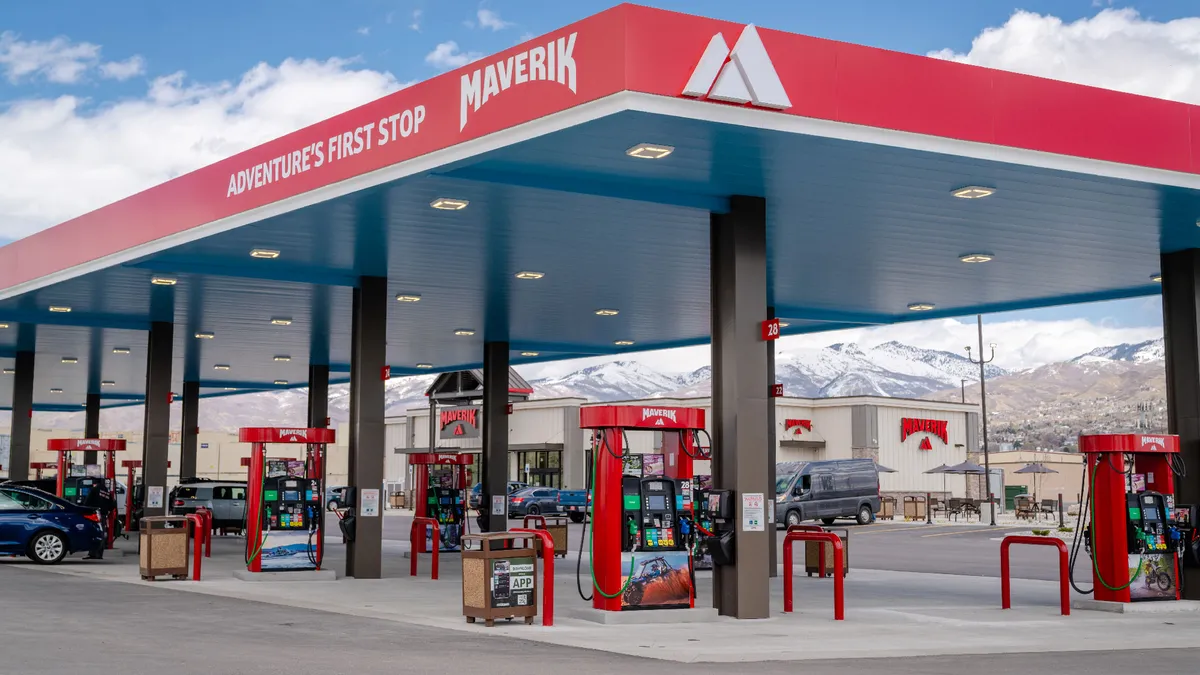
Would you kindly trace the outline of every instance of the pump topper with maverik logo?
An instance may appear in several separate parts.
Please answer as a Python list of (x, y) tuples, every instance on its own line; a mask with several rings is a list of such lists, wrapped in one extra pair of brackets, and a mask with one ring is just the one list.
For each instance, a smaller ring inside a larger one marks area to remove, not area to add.
[(477, 406), (467, 407), (451, 408), (439, 411), (439, 438), (444, 439), (476, 438), (480, 436), (479, 417), (481, 409)]

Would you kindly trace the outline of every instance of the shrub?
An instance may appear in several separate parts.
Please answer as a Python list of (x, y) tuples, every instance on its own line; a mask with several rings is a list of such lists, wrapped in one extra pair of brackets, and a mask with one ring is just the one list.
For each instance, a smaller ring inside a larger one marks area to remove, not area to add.
[(1046, 529), (1035, 529), (1031, 532), (1037, 536), (1047, 536), (1050, 534), (1050, 530)]

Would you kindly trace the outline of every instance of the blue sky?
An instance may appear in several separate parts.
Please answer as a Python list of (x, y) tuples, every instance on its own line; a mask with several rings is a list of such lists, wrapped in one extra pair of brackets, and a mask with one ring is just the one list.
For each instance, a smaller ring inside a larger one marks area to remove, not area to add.
[[(11, 142), (35, 160), (7, 171), (0, 165), (0, 242), (24, 235), (414, 81), (424, 80), (473, 56), (490, 53), (610, 7), (613, 0), (339, 0), (214, 0), (192, 3), (138, 0), (10, 2), (0, 16), (0, 148)], [(1200, 10), (1195, 0), (841, 0), (656, 0), (654, 6), (919, 54), (940, 53), (945, 57), (1200, 103), (1200, 67), (1192, 63), (1200, 44)], [(1096, 328), (1154, 328), (1162, 324), (1158, 297), (992, 316), (989, 323), (1080, 320)], [(171, 130), (174, 145), (138, 147), (145, 128), (155, 125)], [(39, 175), (79, 185), (67, 199)], [(1192, 69), (1196, 85), (1179, 87), (1181, 69)], [(988, 44), (972, 43), (989, 27), (997, 30)], [(1108, 332), (1095, 341), (1134, 334)], [(1112, 73), (1133, 70), (1124, 81)]]

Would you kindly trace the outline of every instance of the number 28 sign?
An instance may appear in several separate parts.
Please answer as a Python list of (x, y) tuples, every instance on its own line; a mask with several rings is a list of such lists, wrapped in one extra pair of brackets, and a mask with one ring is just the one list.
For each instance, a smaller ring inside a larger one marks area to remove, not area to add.
[(770, 341), (779, 339), (780, 335), (780, 319), (769, 319), (761, 323), (761, 333), (763, 341)]

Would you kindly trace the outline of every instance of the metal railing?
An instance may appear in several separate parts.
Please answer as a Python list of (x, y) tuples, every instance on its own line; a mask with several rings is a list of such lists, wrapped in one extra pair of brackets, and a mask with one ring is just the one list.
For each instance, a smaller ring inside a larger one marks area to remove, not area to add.
[[(813, 526), (792, 526), (785, 535), (784, 544), (784, 613), (793, 612), (793, 543), (797, 541), (815, 541), (829, 544), (833, 547), (834, 585), (834, 620), (844, 620), (844, 577), (843, 546), (841, 540), (836, 534), (820, 530), (810, 530)], [(824, 568), (824, 553), (823, 545), (819, 553), (821, 561), (822, 577)]]
[(431, 579), (438, 580), (438, 563), (440, 544), (439, 539), (440, 533), (439, 524), (435, 519), (426, 517), (415, 517), (410, 528), (410, 576), (417, 576), (419, 546), (417, 545), (419, 532), (420, 536), (419, 540), (423, 543), (425, 539), (425, 526), (431, 526), (431, 552), (432, 556)]
[(554, 598), (554, 549), (553, 540), (549, 532), (543, 529), (516, 528), (509, 531), (513, 533), (529, 534), (540, 538), (542, 545), (543, 575), (543, 601), (542, 624), (546, 626), (553, 626)]
[(1003, 539), (1001, 545), (1001, 581), (1002, 609), (1011, 609), (1010, 576), (1010, 547), (1015, 544), (1050, 546), (1056, 547), (1059, 552), (1060, 598), (1062, 616), (1070, 616), (1069, 555), (1065, 542), (1057, 538), (1034, 536), (1010, 535)]

